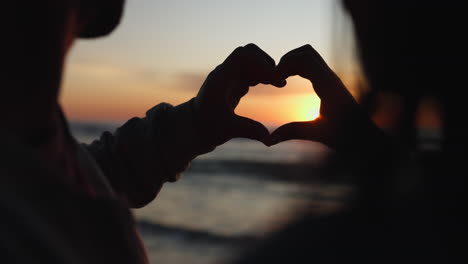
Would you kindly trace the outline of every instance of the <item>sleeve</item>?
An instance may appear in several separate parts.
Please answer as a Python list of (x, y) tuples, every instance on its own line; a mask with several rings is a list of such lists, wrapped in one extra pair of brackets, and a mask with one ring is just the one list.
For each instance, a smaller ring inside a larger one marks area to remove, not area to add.
[(144, 118), (132, 118), (114, 132), (104, 132), (99, 139), (86, 146), (108, 179), (117, 196), (131, 207), (137, 208), (142, 207), (154, 199), (165, 182), (173, 182), (179, 179), (181, 173), (188, 168), (190, 161), (201, 153), (211, 151), (212, 147), (203, 151), (197, 144), (197, 138), (200, 133), (196, 129), (192, 100), (175, 107), (166, 103), (162, 103), (147, 111)]

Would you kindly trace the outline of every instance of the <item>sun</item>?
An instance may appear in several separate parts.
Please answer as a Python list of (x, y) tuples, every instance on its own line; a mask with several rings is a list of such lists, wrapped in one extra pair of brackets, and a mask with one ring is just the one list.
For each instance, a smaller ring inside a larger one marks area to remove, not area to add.
[(317, 95), (313, 94), (309, 94), (311, 95), (303, 95), (299, 98), (296, 99), (297, 109), (295, 114), (293, 115), (295, 116), (297, 121), (310, 121), (315, 119), (320, 116), (320, 106), (321, 102)]
[(308, 116), (310, 120), (314, 120), (320, 116), (320, 111), (319, 107), (315, 107), (308, 112)]
[(294, 78), (292, 77), (288, 79), (288, 86), (280, 89), (268, 86), (263, 86), (253, 87), (251, 95), (245, 97), (235, 111), (236, 114), (250, 118), (269, 126), (276, 127), (290, 122), (303, 121), (310, 121), (319, 117), (321, 101), (314, 91), (310, 81), (300, 78)]

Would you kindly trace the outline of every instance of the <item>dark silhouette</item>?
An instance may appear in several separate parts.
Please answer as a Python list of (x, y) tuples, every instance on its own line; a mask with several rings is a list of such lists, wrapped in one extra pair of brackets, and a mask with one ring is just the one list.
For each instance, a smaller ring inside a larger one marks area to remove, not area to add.
[(53, 0), (49, 1), (8, 1), (2, 4), (2, 55), (2, 77), (0, 165), (0, 206), (2, 213), (0, 220), (0, 263), (147, 263), (146, 254), (139, 238), (130, 208), (142, 207), (153, 200), (164, 183), (176, 181), (192, 159), (235, 137), (244, 137), (264, 142), (269, 135), (268, 130), (258, 122), (235, 114), (234, 110), (251, 86), (261, 83), (283, 86), (286, 80), (280, 80), (274, 60), (254, 44), (239, 47), (209, 75), (196, 97), (185, 103), (175, 107), (165, 103), (160, 104), (149, 110), (144, 118), (133, 118), (112, 133), (106, 132), (90, 145), (78, 144), (70, 134), (66, 120), (57, 101), (59, 92), (65, 58), (75, 39), (79, 37), (101, 37), (112, 32), (120, 21), (124, 5), (124, 0)]
[[(466, 169), (464, 164), (467, 148), (464, 99), (456, 89), (462, 88), (457, 71), (459, 54), (453, 32), (460, 21), (442, 5), (435, 5), (427, 1), (385, 1), (347, 0), (345, 5), (352, 15), (366, 72), (374, 91), (393, 91), (404, 98), (404, 117), (397, 127), (398, 136), (393, 140), (372, 123), (363, 109), (354, 101), (340, 81), (311, 46), (304, 46), (285, 55), (278, 65), (264, 51), (252, 44), (238, 48), (208, 76), (196, 97), (178, 107), (162, 103), (148, 111), (145, 117), (131, 119), (113, 133), (107, 132), (90, 145), (78, 144), (69, 133), (66, 120), (57, 102), (64, 63), (68, 51), (77, 37), (100, 37), (110, 33), (119, 23), (124, 4), (123, 0), (52, 0), (48, 1), (9, 1), (3, 3), (2, 76), (0, 170), (0, 263), (146, 263), (147, 259), (129, 209), (143, 206), (153, 200), (165, 182), (176, 181), (192, 159), (235, 137), (244, 137), (261, 141), (269, 145), (292, 139), (318, 140), (337, 150), (339, 156), (353, 161), (352, 173), (359, 192), (346, 211), (322, 217), (308, 216), (275, 235), (263, 245), (246, 254), (240, 263), (369, 262), (453, 262), (462, 256), (463, 203)], [(286, 77), (298, 74), (311, 80), (322, 101), (321, 118), (312, 122), (287, 124), (270, 135), (261, 123), (234, 114), (234, 109), (251, 86), (261, 83), (284, 86)], [(414, 147), (415, 132), (412, 120), (418, 100), (426, 92), (437, 96), (443, 106), (443, 142), (441, 152), (419, 153)]]
[[(295, 122), (286, 124), (274, 131), (268, 143), (272, 145), (289, 139), (302, 139), (322, 142), (337, 151), (333, 164), (342, 166), (345, 159), (358, 191), (354, 200), (350, 201), (346, 210), (325, 216), (311, 214), (302, 217), (246, 253), (237, 263), (460, 263), (465, 259), (464, 241), (464, 195), (466, 183), (466, 169), (467, 135), (465, 98), (460, 95), (462, 83), (459, 72), (462, 66), (459, 61), (461, 49), (457, 47), (460, 22), (459, 8), (448, 3), (431, 1), (393, 1), (343, 0), (344, 6), (351, 16), (353, 23), (363, 66), (372, 90), (366, 99), (366, 105), (376, 105), (375, 95), (381, 92), (390, 92), (402, 98), (402, 114), (390, 137), (374, 125), (364, 108), (356, 103), (339, 79), (330, 69), (316, 51), (309, 45), (294, 50), (285, 55), (278, 64), (278, 68), (283, 77), (299, 75), (310, 80), (322, 102), (320, 119), (308, 122)], [(439, 150), (424, 151), (416, 147), (417, 129), (414, 122), (418, 102), (426, 95), (435, 96), (442, 106), (442, 144)]]

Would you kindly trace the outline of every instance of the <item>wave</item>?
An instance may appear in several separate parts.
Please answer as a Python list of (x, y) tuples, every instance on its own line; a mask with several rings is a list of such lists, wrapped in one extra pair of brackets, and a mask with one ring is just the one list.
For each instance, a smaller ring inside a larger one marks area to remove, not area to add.
[(284, 163), (272, 162), (265, 162), (241, 160), (216, 160), (194, 160), (187, 171), (194, 173), (192, 177), (198, 175), (222, 173), (228, 172), (231, 174), (235, 174), (240, 176), (260, 178), (277, 180), (277, 181), (300, 182), (307, 182), (319, 175), (319, 170), (315, 164), (311, 162)]
[(242, 235), (244, 236), (229, 236), (217, 234), (206, 231), (194, 230), (178, 227), (169, 226), (155, 223), (142, 219), (137, 222), (137, 227), (140, 232), (145, 236), (159, 236), (164, 235), (178, 238), (183, 240), (187, 242), (196, 243), (200, 243), (215, 244), (223, 246), (233, 246), (244, 245), (247, 243), (252, 243), (258, 241), (258, 237)]

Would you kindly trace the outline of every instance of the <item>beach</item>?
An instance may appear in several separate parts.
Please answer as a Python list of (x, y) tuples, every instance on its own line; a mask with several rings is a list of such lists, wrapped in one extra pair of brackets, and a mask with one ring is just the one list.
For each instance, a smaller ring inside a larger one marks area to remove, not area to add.
[[(141, 209), (133, 210), (151, 263), (218, 263), (227, 262), (234, 258), (249, 246), (263, 239), (279, 228), (310, 210), (327, 213), (339, 210), (347, 196), (352, 192), (352, 187), (343, 182), (328, 182), (318, 178), (317, 168), (330, 150), (318, 143), (298, 141), (286, 142), (269, 148), (258, 142), (244, 139), (234, 139), (210, 153), (197, 157), (179, 181), (175, 183), (166, 183), (158, 196), (152, 203)], [(101, 123), (71, 122), (72, 133), (79, 142), (88, 143), (97, 138), (104, 130), (113, 131), (117, 126), (113, 124)]]

